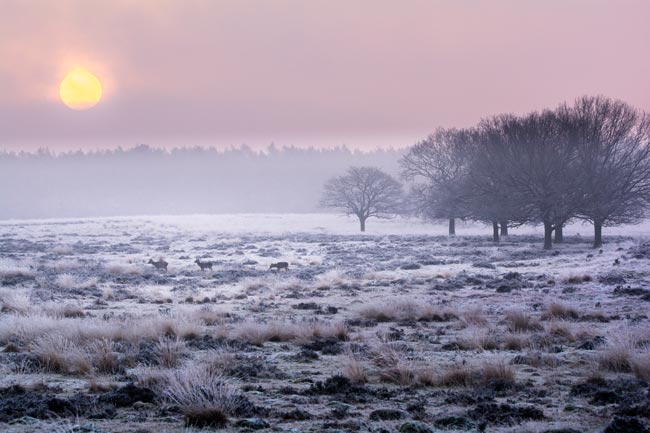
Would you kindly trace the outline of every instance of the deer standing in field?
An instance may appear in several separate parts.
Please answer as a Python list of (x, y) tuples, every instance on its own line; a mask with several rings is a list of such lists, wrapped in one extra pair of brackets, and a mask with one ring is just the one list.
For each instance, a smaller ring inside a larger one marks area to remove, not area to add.
[(289, 263), (287, 262), (278, 262), (270, 265), (269, 269), (273, 269), (274, 268), (278, 270), (285, 269), (287, 272), (289, 269)]
[(153, 259), (149, 259), (148, 264), (149, 264), (153, 265), (156, 269), (161, 270), (167, 271), (168, 262), (161, 258), (157, 261), (153, 261)]
[(193, 262), (195, 263), (200, 267), (201, 271), (208, 269), (212, 270), (213, 262), (208, 261), (204, 262), (203, 262), (198, 258)]

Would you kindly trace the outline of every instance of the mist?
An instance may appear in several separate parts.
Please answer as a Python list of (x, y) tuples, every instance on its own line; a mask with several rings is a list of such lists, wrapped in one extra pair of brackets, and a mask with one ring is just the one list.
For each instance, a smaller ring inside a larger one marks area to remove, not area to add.
[(404, 151), (394, 150), (355, 151), (343, 146), (331, 149), (283, 147), (270, 146), (263, 151), (256, 151), (247, 146), (234, 147), (226, 150), (202, 147), (166, 150), (142, 145), (133, 148), (101, 151), (53, 153), (46, 150), (34, 153), (18, 153), (6, 152), (0, 155), (0, 195), (3, 205), (0, 209), (0, 219), (81, 217), (158, 214), (229, 213), (299, 213), (323, 211), (318, 203), (323, 185), (328, 178), (342, 173), (351, 165), (375, 166), (393, 174), (398, 173), (398, 160)]

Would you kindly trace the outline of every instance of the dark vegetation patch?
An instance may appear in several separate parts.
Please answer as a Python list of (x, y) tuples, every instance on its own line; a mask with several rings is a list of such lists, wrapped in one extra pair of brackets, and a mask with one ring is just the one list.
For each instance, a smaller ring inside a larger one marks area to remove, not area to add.
[(68, 397), (58, 397), (48, 389), (28, 389), (17, 385), (0, 390), (0, 422), (10, 422), (19, 418), (28, 417), (40, 419), (78, 417), (82, 416), (89, 419), (109, 419), (115, 416), (115, 408), (132, 406), (138, 402), (150, 403), (155, 401), (155, 395), (150, 389), (136, 387), (132, 383), (115, 390), (96, 396), (78, 393)]
[(634, 417), (625, 416), (621, 417), (617, 415), (608, 425), (602, 433), (650, 433), (650, 429), (647, 424), (644, 423), (640, 420)]
[(610, 381), (597, 377), (577, 384), (571, 387), (570, 395), (577, 396), (587, 399), (590, 404), (595, 406), (616, 405), (614, 412), (616, 415), (650, 417), (650, 385), (648, 382), (631, 379), (619, 379)]
[(376, 409), (369, 414), (369, 419), (374, 421), (385, 420), (399, 420), (408, 417), (407, 413), (403, 411), (395, 409)]
[(468, 411), (468, 415), (471, 419), (489, 424), (506, 425), (512, 425), (521, 423), (530, 420), (541, 420), (545, 418), (543, 412), (539, 409), (533, 406), (513, 405), (504, 403), (500, 404), (494, 403), (480, 403), (472, 409)]
[(318, 338), (302, 346), (303, 348), (314, 351), (318, 351), (325, 355), (337, 355), (343, 352), (343, 346), (339, 339), (333, 338)]
[(616, 296), (637, 296), (641, 299), (645, 301), (650, 301), (650, 290), (641, 288), (633, 288), (630, 286), (625, 287), (617, 286), (612, 293)]

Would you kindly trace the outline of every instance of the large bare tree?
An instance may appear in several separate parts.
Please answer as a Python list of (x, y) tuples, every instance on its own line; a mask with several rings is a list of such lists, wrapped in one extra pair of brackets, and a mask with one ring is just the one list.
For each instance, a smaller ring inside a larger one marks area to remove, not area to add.
[(573, 106), (563, 105), (558, 108), (558, 114), (571, 133), (572, 147), (576, 150), (575, 167), (575, 175), (579, 182), (578, 186), (583, 195), (578, 216), (594, 224), (594, 248), (602, 246), (602, 226), (636, 223), (647, 216), (647, 206), (650, 195), (650, 118), (625, 102), (614, 100), (600, 96), (594, 97), (586, 96), (577, 99)]
[(508, 115), (496, 116), (482, 121), (481, 128), (485, 147), (483, 155), (484, 164), (491, 169), (494, 183), (508, 193), (509, 198), (519, 205), (518, 213), (530, 222), (544, 224), (544, 249), (552, 248), (552, 237), (554, 230), (576, 215), (582, 198), (578, 180), (572, 170), (575, 165), (576, 153), (567, 137), (567, 130), (558, 119), (558, 115), (554, 111), (546, 110), (540, 113), (535, 112), (523, 117)]
[(330, 179), (325, 185), (321, 201), (321, 206), (343, 210), (358, 217), (360, 224), (360, 230), (364, 233), (366, 226), (366, 220), (371, 217), (388, 218), (403, 211), (403, 191), (400, 183), (388, 174), (374, 167), (350, 167), (344, 175)]

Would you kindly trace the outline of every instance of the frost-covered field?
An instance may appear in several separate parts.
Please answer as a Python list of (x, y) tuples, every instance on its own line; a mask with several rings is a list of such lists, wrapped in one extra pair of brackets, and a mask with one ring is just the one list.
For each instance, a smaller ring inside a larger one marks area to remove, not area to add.
[[(367, 233), (360, 235), (355, 219), (333, 215), (250, 215), (145, 217), (1, 222), (0, 233), (0, 431), (181, 432), (186, 427), (270, 431), (345, 431), (414, 433), (431, 431), (592, 432), (642, 431), (650, 422), (650, 354), (649, 225), (606, 229), (603, 251), (590, 249), (591, 225), (574, 224), (565, 229), (565, 243), (543, 252), (540, 227), (515, 228), (500, 244), (492, 244), (489, 226), (457, 224), (457, 237), (447, 238), (445, 225), (424, 224), (416, 220), (369, 220)], [(169, 263), (167, 272), (157, 270), (146, 261), (161, 258)], [(289, 271), (268, 270), (270, 263), (289, 261)], [(212, 270), (200, 271), (194, 259), (213, 262)]]

